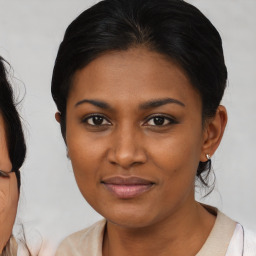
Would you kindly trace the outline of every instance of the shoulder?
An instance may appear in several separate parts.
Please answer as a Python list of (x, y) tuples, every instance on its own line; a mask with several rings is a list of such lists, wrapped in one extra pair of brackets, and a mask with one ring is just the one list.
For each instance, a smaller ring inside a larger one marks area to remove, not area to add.
[(236, 228), (233, 234), (232, 238), (230, 242), (226, 256), (235, 256), (239, 255), (248, 256), (255, 256), (256, 254), (256, 234), (243, 227), (241, 224), (237, 223)]
[(14, 237), (12, 236), (10, 240), (10, 247), (11, 255), (17, 255), (17, 251), (18, 247), (17, 243)]
[(251, 230), (244, 228), (244, 250), (245, 256), (255, 256), (256, 254), (256, 233), (251, 231)]
[(103, 235), (106, 222), (106, 220), (102, 220), (98, 222), (97, 222), (88, 228), (82, 230), (74, 233), (64, 239), (58, 248), (56, 254), (54, 255), (59, 256), (85, 255), (84, 254), (85, 252), (92, 251), (94, 252), (96, 249), (102, 246)]

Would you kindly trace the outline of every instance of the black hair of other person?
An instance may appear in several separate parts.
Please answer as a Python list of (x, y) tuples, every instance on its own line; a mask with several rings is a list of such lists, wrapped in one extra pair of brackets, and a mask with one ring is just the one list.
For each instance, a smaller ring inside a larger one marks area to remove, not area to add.
[(12, 89), (8, 81), (6, 74), (6, 69), (3, 63), (6, 63), (2, 57), (0, 57), (0, 110), (3, 116), (5, 123), (7, 133), (7, 137), (8, 149), (10, 158), (12, 165), (12, 170), (16, 173), (18, 184), (19, 189), (20, 187), (20, 176), (19, 169), (22, 165), (25, 159), (26, 153), (26, 146), (22, 126), (19, 114), (16, 109), (15, 101)]
[[(19, 169), (22, 165), (25, 159), (26, 153), (26, 146), (22, 126), (19, 114), (16, 109), (15, 99), (14, 98), (12, 89), (10, 84), (7, 78), (7, 71), (5, 65), (9, 65), (0, 55), (0, 111), (3, 117), (5, 125), (7, 136), (7, 140), (9, 156), (12, 164), (12, 170), (8, 170), (15, 172), (17, 178), (17, 182), (18, 188), (20, 191), (21, 181), (20, 173)], [(13, 255), (11, 246), (11, 242), (12, 238), (10, 239), (4, 248), (2, 252), (1, 256), (11, 256)]]

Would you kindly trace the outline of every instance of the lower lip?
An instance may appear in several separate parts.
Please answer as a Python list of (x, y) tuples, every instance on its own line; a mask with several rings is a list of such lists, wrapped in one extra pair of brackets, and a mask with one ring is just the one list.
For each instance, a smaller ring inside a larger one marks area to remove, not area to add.
[(121, 185), (113, 184), (103, 183), (104, 185), (107, 189), (108, 190), (119, 198), (124, 199), (128, 199), (136, 197), (144, 193), (149, 190), (150, 190), (153, 185), (154, 184), (150, 184), (126, 185)]

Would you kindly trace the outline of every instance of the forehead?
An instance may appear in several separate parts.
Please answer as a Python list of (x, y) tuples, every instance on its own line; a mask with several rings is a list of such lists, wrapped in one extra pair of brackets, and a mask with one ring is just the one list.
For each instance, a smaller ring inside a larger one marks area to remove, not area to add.
[(97, 58), (82, 69), (75, 73), (68, 101), (91, 97), (92, 98), (106, 98), (110, 101), (116, 98), (125, 102), (129, 103), (131, 99), (146, 100), (157, 97), (173, 97), (183, 101), (193, 99), (200, 102), (200, 97), (189, 81), (184, 71), (172, 61), (164, 56), (158, 53), (150, 51), (144, 48), (134, 48), (126, 51), (117, 51), (107, 53)]

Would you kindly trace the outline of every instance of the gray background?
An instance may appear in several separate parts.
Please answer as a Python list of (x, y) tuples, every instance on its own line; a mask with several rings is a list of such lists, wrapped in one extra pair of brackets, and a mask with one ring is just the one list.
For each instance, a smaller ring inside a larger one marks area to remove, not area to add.
[[(33, 248), (34, 254), (41, 246), (40, 255), (52, 256), (59, 242), (68, 234), (88, 226), (100, 218), (85, 202), (77, 188), (70, 163), (66, 156), (65, 147), (60, 134), (59, 127), (55, 121), (54, 116), (56, 109), (50, 94), (50, 84), (53, 65), (57, 50), (67, 25), (82, 11), (98, 1), (86, 0), (43, 0), (0, 0), (0, 54), (10, 62), (14, 71), (12, 82), (15, 87), (16, 94), (21, 99), (25, 92), (25, 98), (19, 107), (24, 119), (28, 149), (26, 162), (22, 169), (22, 187), (17, 222), (14, 231), (19, 234), (19, 229), (22, 222), (25, 232), (27, 241)], [(221, 145), (213, 159), (213, 163), (217, 178), (216, 188), (214, 192), (203, 201), (215, 205), (227, 214), (256, 232), (256, 169), (255, 165), (256, 121), (255, 111), (256, 107), (256, 72), (255, 68), (256, 52), (256, 0), (191, 0), (213, 23), (217, 28), (222, 36), (224, 49), (229, 75), (229, 83), (223, 103), (228, 108), (229, 122)], [(196, 198), (201, 198), (199, 193)]]

